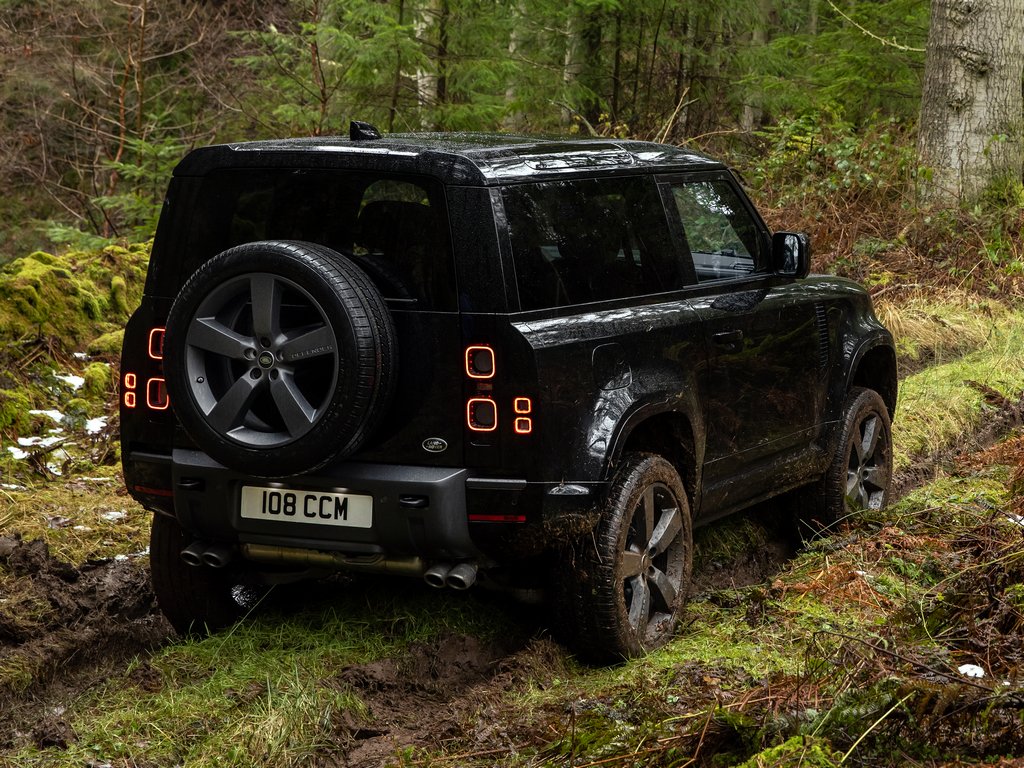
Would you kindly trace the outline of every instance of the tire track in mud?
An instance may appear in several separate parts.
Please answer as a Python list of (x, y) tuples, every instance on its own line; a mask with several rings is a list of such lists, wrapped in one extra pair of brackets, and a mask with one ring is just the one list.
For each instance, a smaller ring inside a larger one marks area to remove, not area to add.
[(26, 542), (17, 537), (0, 536), (0, 737), (0, 749), (29, 742), (41, 747), (64, 744), (71, 730), (61, 719), (62, 703), (93, 683), (123, 669), (126, 663), (137, 654), (157, 648), (169, 638), (172, 630), (156, 609), (147, 569), (131, 559), (115, 559), (86, 563), (80, 569), (54, 558), (43, 540)]

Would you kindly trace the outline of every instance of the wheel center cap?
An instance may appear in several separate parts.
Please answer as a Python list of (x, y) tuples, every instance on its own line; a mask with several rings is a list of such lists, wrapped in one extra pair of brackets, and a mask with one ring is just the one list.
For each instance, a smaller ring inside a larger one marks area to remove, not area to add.
[(258, 358), (258, 362), (261, 367), (265, 369), (271, 368), (275, 362), (275, 357), (270, 351), (263, 351)]

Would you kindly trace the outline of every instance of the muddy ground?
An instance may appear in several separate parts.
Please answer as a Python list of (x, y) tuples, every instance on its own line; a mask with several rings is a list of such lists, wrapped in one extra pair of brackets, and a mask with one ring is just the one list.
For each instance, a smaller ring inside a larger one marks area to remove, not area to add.
[[(76, 567), (52, 557), (45, 543), (0, 536), (0, 563), (18, 594), (0, 594), (0, 666), (6, 679), (20, 681), (0, 689), (0, 751), (32, 743), (40, 747), (65, 745), (74, 736), (62, 716), (66, 703), (100, 681), (125, 672), (132, 659), (142, 658), (132, 674), (145, 678), (147, 654), (176, 638), (157, 609), (149, 583), (145, 558), (125, 558), (88, 562)], [(472, 636), (454, 635), (432, 644), (415, 646), (407, 655), (344, 669), (335, 683), (357, 693), (367, 705), (367, 717), (337, 723), (335, 749), (318, 757), (319, 764), (339, 766), (377, 766), (405, 746), (441, 746), (450, 740), (480, 745), (474, 757), (516, 751), (518, 738), (506, 725), (515, 718), (498, 711), (502, 693), (530, 682), (542, 688), (564, 672), (568, 657), (541, 625), (531, 626), (536, 613), (523, 612), (524, 631), (501, 646), (484, 646)], [(707, 563), (691, 589), (697, 593), (770, 581), (801, 546), (793, 525), (779, 524), (779, 510), (757, 510), (749, 519), (760, 520), (763, 536), (752, 537), (748, 546), (735, 550), (731, 561)], [(922, 459), (893, 480), (896, 492), (902, 494), (934, 476), (938, 466), (952, 463), (957, 453), (984, 449), (1022, 422), (1024, 401), (996, 403), (986, 423), (957, 450)]]

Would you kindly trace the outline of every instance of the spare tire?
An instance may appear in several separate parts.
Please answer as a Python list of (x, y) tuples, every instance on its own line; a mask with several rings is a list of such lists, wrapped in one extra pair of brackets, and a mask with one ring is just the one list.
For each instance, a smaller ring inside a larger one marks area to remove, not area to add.
[(304, 242), (260, 241), (233, 247), (214, 256), (187, 280), (173, 304), (167, 322), (164, 351), (169, 398), (181, 424), (200, 449), (225, 466), (246, 474), (264, 477), (282, 477), (312, 471), (356, 451), (371, 433), (390, 401), (397, 364), (395, 332), (386, 304), (370, 279), (350, 259), (326, 247)]

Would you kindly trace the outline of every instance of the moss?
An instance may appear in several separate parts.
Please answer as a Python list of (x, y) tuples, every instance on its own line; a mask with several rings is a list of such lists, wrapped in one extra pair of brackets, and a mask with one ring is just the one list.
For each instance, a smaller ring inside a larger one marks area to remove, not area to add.
[(10, 429), (16, 434), (23, 434), (31, 428), (31, 418), (28, 412), (32, 407), (31, 397), (23, 391), (2, 389), (0, 393), (0, 430)]
[(96, 251), (73, 251), (60, 255), (38, 252), (11, 262), (0, 271), (0, 337), (13, 340), (42, 337), (59, 339), (67, 349), (81, 348), (97, 337), (117, 330), (126, 320), (140, 300), (148, 258), (148, 244), (127, 247), (111, 246)]
[(104, 402), (111, 388), (112, 376), (110, 364), (95, 362), (88, 365), (83, 374), (85, 380), (83, 386), (83, 393), (88, 399)]
[(123, 328), (100, 335), (88, 343), (87, 350), (90, 355), (101, 356), (112, 356), (120, 354), (124, 333)]
[(737, 768), (766, 768), (770, 766), (798, 765), (810, 768), (834, 768), (843, 762), (843, 756), (832, 749), (828, 742), (823, 739), (812, 736), (793, 736), (781, 744), (767, 749), (753, 756), (741, 764)]
[(111, 278), (111, 302), (113, 310), (122, 316), (127, 316), (130, 312), (127, 295), (127, 285), (124, 278), (118, 275)]
[(67, 428), (74, 430), (79, 430), (84, 429), (85, 423), (89, 416), (90, 410), (90, 405), (88, 401), (82, 398), (75, 397), (64, 406), (64, 423)]
[(36, 261), (42, 264), (49, 265), (53, 265), (57, 262), (57, 258), (53, 255), (40, 251), (37, 251), (30, 254), (28, 258)]

